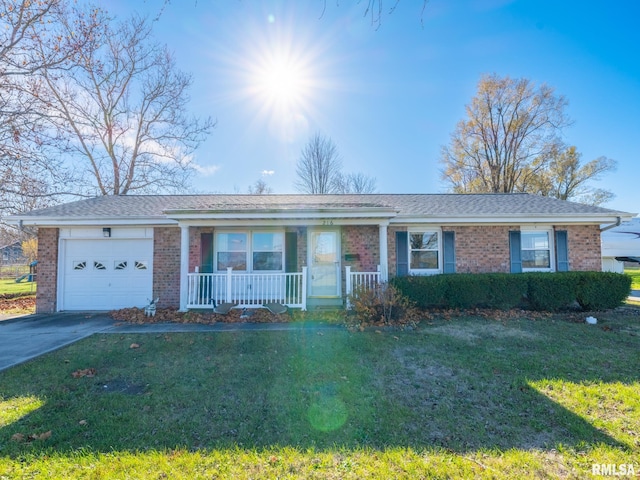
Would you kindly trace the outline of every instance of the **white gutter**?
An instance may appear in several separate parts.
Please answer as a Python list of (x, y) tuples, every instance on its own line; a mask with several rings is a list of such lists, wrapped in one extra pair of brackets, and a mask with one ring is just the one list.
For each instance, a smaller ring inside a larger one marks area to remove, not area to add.
[(621, 217), (619, 216), (618, 215), (616, 222), (612, 224), (600, 228), (600, 231), (603, 232), (610, 229), (614, 228), (621, 225), (622, 221)]
[(544, 215), (536, 214), (532, 215), (522, 214), (505, 215), (483, 216), (471, 216), (463, 215), (457, 216), (445, 215), (431, 216), (433, 215), (417, 216), (398, 216), (389, 220), (394, 224), (403, 224), (422, 223), (446, 225), (468, 225), (491, 224), (498, 225), (539, 223), (544, 224), (601, 224), (620, 221), (629, 221), (636, 215), (631, 213), (626, 215), (600, 215), (596, 214), (582, 215), (569, 214), (565, 215)]
[(116, 226), (177, 226), (177, 221), (163, 217), (99, 217), (81, 218), (39, 217), (7, 217), (7, 223), (18, 226), (21, 228), (25, 226), (46, 227), (70, 227), (99, 226), (103, 225)]

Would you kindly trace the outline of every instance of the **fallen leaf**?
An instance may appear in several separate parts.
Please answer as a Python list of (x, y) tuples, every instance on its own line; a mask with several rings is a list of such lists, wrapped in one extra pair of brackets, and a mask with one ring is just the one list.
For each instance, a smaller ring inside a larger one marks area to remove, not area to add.
[(74, 378), (89, 377), (94, 377), (96, 374), (96, 369), (94, 368), (89, 368), (85, 369), (80, 369), (75, 371), (71, 374)]
[(398, 337), (394, 335), (393, 338), (397, 340), (399, 340), (399, 337)]
[(136, 349), (140, 347), (140, 345), (136, 343), (132, 343), (129, 348), (132, 349)]
[(83, 425), (83, 426), (88, 424), (88, 422), (87, 421), (83, 419), (84, 420), (80, 420), (79, 423), (78, 421), (79, 425)]

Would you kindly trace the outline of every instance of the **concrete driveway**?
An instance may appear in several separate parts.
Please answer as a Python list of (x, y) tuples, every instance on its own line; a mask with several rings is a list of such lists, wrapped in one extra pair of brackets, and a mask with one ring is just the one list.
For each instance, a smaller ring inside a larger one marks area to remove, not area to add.
[(111, 329), (114, 325), (114, 320), (106, 314), (78, 313), (66, 314), (31, 315), (0, 321), (0, 371), (29, 360), (43, 354), (60, 348), (99, 332)]

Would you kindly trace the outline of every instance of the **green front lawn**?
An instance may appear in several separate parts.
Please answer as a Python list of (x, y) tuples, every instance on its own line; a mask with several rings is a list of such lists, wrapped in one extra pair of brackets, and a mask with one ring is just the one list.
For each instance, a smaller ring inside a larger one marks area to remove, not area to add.
[(625, 269), (624, 273), (632, 277), (632, 282), (631, 289), (634, 290), (640, 290), (640, 268), (629, 268)]
[(7, 294), (11, 295), (28, 294), (35, 294), (36, 290), (36, 282), (28, 282), (25, 280), (19, 283), (15, 282), (15, 279), (10, 279), (0, 279), (0, 295)]
[(600, 315), (596, 326), (554, 317), (533, 319), (468, 317), (431, 321), (410, 332), (299, 329), (294, 331), (163, 334), (98, 335), (0, 374), (0, 478), (299, 478), (581, 478), (590, 476), (593, 464), (632, 464), (640, 472), (640, 317), (619, 311)]

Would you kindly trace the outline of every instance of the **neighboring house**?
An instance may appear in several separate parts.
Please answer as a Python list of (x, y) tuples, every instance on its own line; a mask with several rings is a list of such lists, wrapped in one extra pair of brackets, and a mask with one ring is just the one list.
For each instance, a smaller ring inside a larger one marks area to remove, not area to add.
[(247, 306), (259, 306), (265, 302), (284, 303), (292, 307), (342, 306), (345, 295), (355, 284), (385, 280), (397, 275), (418, 275), (460, 272), (495, 272), (601, 270), (601, 226), (630, 220), (634, 214), (525, 194), (370, 194), (366, 195), (254, 195), (108, 196), (74, 202), (11, 217), (14, 224), (38, 227), (39, 278), (36, 311), (103, 310), (145, 305), (150, 299), (159, 297), (159, 307), (210, 308), (213, 303), (230, 302)]
[(624, 262), (632, 262), (636, 264), (640, 263), (640, 218), (635, 218), (630, 221), (606, 230), (602, 231), (602, 270), (620, 273), (624, 272)]
[(18, 241), (11, 244), (0, 247), (0, 265), (8, 265), (25, 264), (29, 261), (24, 257), (21, 242)]

